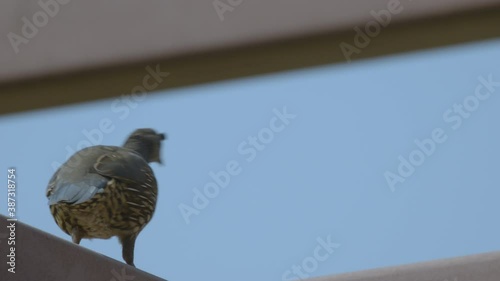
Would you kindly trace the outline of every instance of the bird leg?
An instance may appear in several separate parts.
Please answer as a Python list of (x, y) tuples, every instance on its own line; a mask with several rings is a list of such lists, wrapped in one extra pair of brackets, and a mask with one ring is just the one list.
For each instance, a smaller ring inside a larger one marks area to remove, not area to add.
[(130, 265), (135, 267), (133, 260), (134, 260), (134, 254), (135, 242), (137, 235), (135, 234), (131, 234), (133, 235), (126, 236), (122, 236), (119, 238), (122, 245), (122, 256), (126, 263)]
[(82, 235), (79, 227), (73, 227), (72, 230), (71, 235), (73, 243), (78, 244), (79, 244), (82, 238)]

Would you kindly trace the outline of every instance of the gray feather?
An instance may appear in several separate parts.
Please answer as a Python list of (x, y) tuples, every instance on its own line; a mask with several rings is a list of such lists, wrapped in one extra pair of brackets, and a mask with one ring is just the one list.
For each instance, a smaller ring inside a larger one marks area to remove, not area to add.
[(141, 184), (147, 180), (146, 172), (153, 173), (153, 171), (145, 160), (137, 154), (127, 149), (122, 149), (112, 153), (105, 154), (98, 158), (94, 166), (97, 173), (104, 176), (118, 179), (122, 181), (131, 182)]
[(51, 205), (56, 204), (62, 202), (73, 204), (78, 204), (86, 201), (92, 198), (96, 194), (103, 191), (109, 180), (97, 174), (88, 174), (82, 181), (76, 182), (71, 182), (58, 178), (54, 184), (54, 187), (51, 193), (48, 197), (49, 201), (48, 204)]
[(138, 183), (140, 184), (147, 180), (144, 172), (153, 172), (147, 162), (138, 154), (135, 151), (125, 148), (110, 146), (95, 146), (81, 150), (74, 155), (65, 163), (56, 172), (50, 181), (47, 190), (47, 196), (49, 201), (49, 205), (53, 205), (62, 202), (73, 204), (78, 204), (86, 201), (90, 199), (96, 194), (103, 191), (111, 179), (116, 179), (121, 181)]

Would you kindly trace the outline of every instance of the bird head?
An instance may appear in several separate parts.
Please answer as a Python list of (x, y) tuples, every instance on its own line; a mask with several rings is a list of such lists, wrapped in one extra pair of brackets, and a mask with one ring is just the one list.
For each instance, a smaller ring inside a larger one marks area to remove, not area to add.
[(134, 131), (128, 138), (125, 143), (124, 147), (131, 149), (137, 152), (148, 162), (153, 162), (162, 163), (160, 156), (161, 141), (166, 139), (166, 135), (162, 133), (158, 133), (152, 129), (148, 128), (142, 128)]

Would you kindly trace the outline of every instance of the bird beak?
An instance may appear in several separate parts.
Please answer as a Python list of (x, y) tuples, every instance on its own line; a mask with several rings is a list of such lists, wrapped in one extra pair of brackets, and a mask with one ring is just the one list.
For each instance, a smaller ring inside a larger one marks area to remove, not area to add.
[[(164, 140), (168, 138), (167, 137), (164, 133), (162, 133), (158, 134), (158, 135), (160, 139), (160, 140)], [(164, 165), (163, 162), (160, 157), (159, 157), (157, 162), (161, 165)]]

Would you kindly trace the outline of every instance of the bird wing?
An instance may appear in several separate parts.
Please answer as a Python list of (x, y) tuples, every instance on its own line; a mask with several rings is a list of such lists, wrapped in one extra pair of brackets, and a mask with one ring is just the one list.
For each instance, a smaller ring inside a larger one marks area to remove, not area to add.
[(49, 183), (47, 190), (47, 196), (49, 200), (48, 204), (51, 205), (63, 202), (71, 204), (78, 204), (86, 201), (92, 198), (96, 194), (103, 191), (109, 180), (97, 174), (90, 174), (78, 181), (73, 181), (70, 177), (69, 179), (64, 177), (63, 170), (59, 169), (54, 175)]
[(141, 156), (134, 152), (124, 148), (108, 146), (96, 146), (81, 150), (73, 156), (62, 166), (56, 172), (50, 181), (47, 190), (47, 196), (51, 205), (63, 202), (71, 204), (78, 204), (86, 201), (90, 199), (96, 194), (103, 191), (111, 179), (116, 179), (125, 182), (131, 182), (141, 184), (147, 180), (147, 173), (153, 173), (149, 165)]
[(117, 179), (124, 182), (129, 182), (139, 184), (144, 183), (148, 178), (147, 173), (153, 174), (153, 172), (151, 168), (145, 160), (138, 154), (127, 149), (122, 149), (111, 153), (106, 153), (99, 157), (93, 167), (97, 173), (103, 176)]

